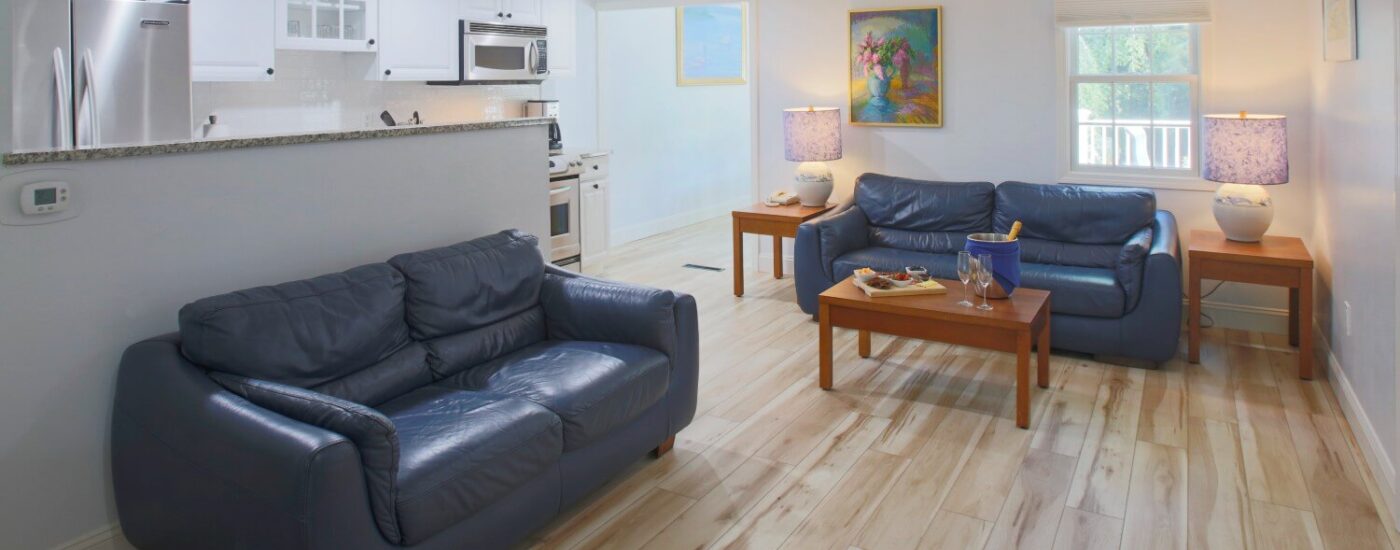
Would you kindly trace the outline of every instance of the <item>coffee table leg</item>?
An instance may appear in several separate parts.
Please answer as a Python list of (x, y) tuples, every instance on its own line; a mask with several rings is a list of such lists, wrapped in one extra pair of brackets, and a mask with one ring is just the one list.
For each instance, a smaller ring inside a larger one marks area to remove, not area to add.
[(1018, 333), (1017, 340), (1016, 420), (1018, 428), (1029, 429), (1030, 387), (1030, 369), (1031, 337), (1028, 329)]
[(859, 331), (858, 346), (860, 358), (869, 358), (872, 354), (871, 332), (864, 330)]
[(745, 289), (744, 272), (743, 234), (741, 230), (741, 222), (736, 216), (733, 220), (733, 259), (734, 295), (737, 297), (742, 297)]
[(1044, 324), (1040, 333), (1037, 346), (1037, 381), (1040, 388), (1049, 388), (1050, 382), (1049, 370), (1051, 342), (1050, 333), (1051, 331), (1048, 319)]
[(819, 384), (822, 390), (829, 390), (833, 388), (833, 347), (832, 342), (833, 332), (830, 320), (829, 305), (821, 304), (819, 310), (820, 325), (819, 344)]

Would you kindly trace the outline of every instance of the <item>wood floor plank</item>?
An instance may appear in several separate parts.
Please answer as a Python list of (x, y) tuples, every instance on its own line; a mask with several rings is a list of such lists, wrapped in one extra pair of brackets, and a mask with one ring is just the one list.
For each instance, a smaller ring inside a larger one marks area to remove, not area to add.
[(1311, 510), (1311, 504), (1307, 490), (1277, 388), (1246, 382), (1235, 385), (1236, 404), (1238, 408), (1239, 434), (1244, 455), (1249, 492), (1252, 498), (1304, 510)]
[(1099, 386), (1104, 374), (1104, 367), (1093, 363), (1076, 361), (1066, 367), (1067, 375), (1061, 377), (1058, 384), (1050, 389), (1053, 393), (1032, 442), (1032, 448), (1053, 452), (1067, 456), (1077, 457), (1082, 449), (1089, 423), (1092, 417)]
[(1124, 548), (1148, 550), (1186, 550), (1188, 540), (1187, 480), (1188, 473), (1186, 450), (1140, 440), (1135, 451), (1131, 484), (1122, 544)]
[(1114, 550), (1119, 548), (1122, 536), (1123, 520), (1070, 508), (1065, 508), (1055, 537), (1054, 550)]
[(1209, 419), (1198, 418), (1191, 421), (1188, 451), (1188, 506), (1190, 547), (1194, 548), (1227, 550), (1256, 548), (1252, 525), (1251, 504), (1247, 486), (1243, 455), (1236, 425)]
[(1188, 416), (1206, 418), (1230, 422), (1236, 422), (1236, 410), (1229, 366), (1223, 332), (1217, 329), (1202, 330), (1201, 347), (1201, 360), (1199, 364), (1186, 365), (1188, 392)]
[(572, 548), (579, 550), (605, 549), (626, 550), (639, 548), (694, 504), (695, 500), (661, 489), (654, 489), (623, 512), (616, 518)]
[(1023, 461), (1011, 491), (1001, 511), (988, 544), (990, 548), (1043, 549), (1049, 550), (1053, 547), (1071, 477), (1075, 468), (1076, 459), (1049, 452), (1032, 450)]
[(1253, 537), (1256, 542), (1256, 548), (1271, 550), (1321, 550), (1325, 548), (1317, 523), (1313, 513), (1257, 500), (1252, 506), (1252, 521)]
[(1081, 510), (1123, 519), (1126, 510), (1133, 456), (1136, 446), (1136, 434), (1139, 423), (1144, 375), (1141, 370), (1132, 370), (1122, 367), (1110, 367), (1100, 386), (1094, 413), (1089, 426), (1066, 504)]
[(782, 547), (794, 550), (817, 549), (844, 549), (850, 546), (873, 513), (875, 508), (909, 464), (909, 459), (872, 450), (868, 450), (851, 468), (837, 485), (822, 501), (787, 540)]
[(791, 471), (789, 466), (759, 458), (751, 458), (696, 503), (685, 511), (653, 538), (644, 548), (659, 550), (666, 550), (682, 548), (697, 549), (704, 548), (722, 535)]
[(918, 550), (964, 550), (982, 548), (986, 545), (992, 531), (993, 523), (951, 512), (939, 511), (919, 541)]
[(1318, 528), (1322, 539), (1328, 548), (1370, 549), (1391, 547), (1389, 535), (1379, 515), (1378, 508), (1370, 495), (1353, 454), (1349, 450), (1335, 420), (1329, 416), (1288, 413), (1287, 419), (1312, 499)]
[(953, 487), (944, 501), (943, 509), (990, 522), (995, 522), (1009, 493), (1022, 460), (1029, 449), (1030, 435), (1028, 431), (1017, 427), (1013, 419), (997, 418), (989, 423), (972, 454), (958, 475)]
[(869, 550), (900, 549), (909, 547), (909, 541), (918, 540), (945, 499), (958, 474), (972, 455), (981, 436), (991, 421), (989, 417), (959, 410), (950, 410), (946, 419), (914, 457), (895, 485), (880, 503), (857, 541), (857, 546)]
[(1143, 404), (1138, 431), (1138, 440), (1185, 449), (1187, 445), (1188, 432), (1184, 363), (1175, 359), (1159, 370), (1146, 372), (1143, 394)]

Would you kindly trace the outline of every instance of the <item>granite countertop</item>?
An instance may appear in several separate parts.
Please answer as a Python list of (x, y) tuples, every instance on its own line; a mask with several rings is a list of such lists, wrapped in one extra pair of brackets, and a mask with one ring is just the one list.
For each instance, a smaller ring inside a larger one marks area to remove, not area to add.
[(7, 165), (20, 165), (105, 159), (196, 152), (218, 151), (258, 147), (263, 147), (421, 135), (453, 133), (529, 126), (546, 125), (556, 119), (550, 118), (517, 118), (449, 124), (404, 126), (369, 129), (233, 138), (212, 140), (74, 150), (5, 153), (0, 163)]

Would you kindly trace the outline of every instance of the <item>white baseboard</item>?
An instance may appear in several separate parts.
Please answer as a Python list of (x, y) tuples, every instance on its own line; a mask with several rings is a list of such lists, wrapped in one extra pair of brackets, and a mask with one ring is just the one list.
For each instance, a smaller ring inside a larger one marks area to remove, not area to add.
[(1334, 392), (1343, 410), (1342, 412), (1355, 432), (1368, 469), (1378, 477), (1379, 490), (1393, 520), (1400, 526), (1400, 510), (1396, 510), (1397, 495), (1400, 491), (1396, 484), (1396, 471), (1391, 460), (1366, 412), (1361, 405), (1327, 338), (1322, 337), (1321, 327), (1315, 327), (1319, 352), (1326, 360), (1328, 377)]
[(122, 537), (119, 523), (112, 524), (96, 529), (80, 537), (56, 547), (56, 550), (123, 550), (131, 548)]
[(702, 207), (646, 222), (615, 228), (609, 234), (609, 247), (615, 247), (659, 234), (678, 229), (723, 216), (727, 216), (734, 210), (748, 204), (748, 202), (737, 202), (730, 204), (719, 204)]

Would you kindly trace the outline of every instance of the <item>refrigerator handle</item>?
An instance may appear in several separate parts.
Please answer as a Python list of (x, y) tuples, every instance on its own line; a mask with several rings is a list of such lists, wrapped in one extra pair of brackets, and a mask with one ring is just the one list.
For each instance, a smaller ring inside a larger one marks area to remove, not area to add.
[[(90, 49), (84, 51), (81, 60), (81, 67), (83, 83), (76, 101), (78, 102), (78, 147), (99, 147), (101, 134), (99, 105), (93, 72), (93, 55)], [(87, 130), (87, 136), (82, 135), (85, 126)]]
[(68, 61), (61, 48), (55, 48), (53, 53), (55, 94), (55, 122), (57, 131), (55, 133), (56, 140), (55, 147), (60, 150), (67, 149), (73, 146), (73, 127), (71, 119), (73, 112), (71, 99), (72, 87), (67, 74), (68, 66)]

